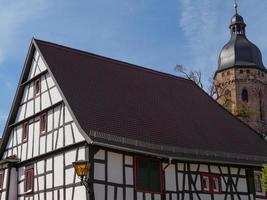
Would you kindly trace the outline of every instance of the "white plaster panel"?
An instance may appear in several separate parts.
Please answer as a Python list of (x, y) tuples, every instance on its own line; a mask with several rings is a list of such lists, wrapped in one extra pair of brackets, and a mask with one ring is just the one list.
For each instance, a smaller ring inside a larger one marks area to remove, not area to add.
[[(47, 200), (48, 200), (52, 199), (53, 195), (53, 193), (51, 192), (47, 192), (46, 194)], [(36, 197), (36, 199), (37, 199), (37, 198)]]
[(39, 122), (37, 122), (36, 124), (35, 122), (34, 129), (34, 135), (35, 133), (34, 138), (34, 150), (33, 155), (36, 156), (38, 155), (39, 147), (39, 133), (38, 135), (39, 131)]
[(57, 88), (56, 87), (52, 87), (54, 88), (50, 89), (50, 94), (52, 99), (52, 103), (54, 104), (62, 100), (62, 98)]
[(71, 150), (66, 152), (65, 155), (65, 161), (66, 165), (71, 165), (73, 161), (74, 162), (76, 159), (76, 148), (75, 150)]
[(45, 64), (41, 56), (40, 55), (37, 65), (38, 63), (39, 68), (41, 71), (45, 71), (47, 69)]
[(105, 151), (103, 150), (98, 150), (96, 154), (94, 156), (95, 159), (104, 160), (105, 160)]
[(74, 199), (77, 200), (75, 199), (79, 200), (82, 199), (80, 200), (85, 199), (86, 199), (86, 194), (85, 187), (83, 186), (79, 186), (75, 188)]
[(23, 104), (23, 105), (19, 107), (16, 118), (16, 122), (20, 121), (25, 118), (24, 117), (24, 116), (26, 105), (27, 104)]
[(53, 87), (55, 84), (53, 80), (52, 79), (51, 75), (49, 73), (47, 74), (46, 75), (48, 86), (49, 88)]
[(18, 194), (23, 194), (24, 192), (24, 182), (20, 182), (18, 185)]
[(123, 189), (120, 187), (118, 187), (117, 190), (117, 199), (115, 200), (123, 200)]
[(45, 163), (43, 159), (42, 161), (37, 162), (37, 173), (40, 174), (44, 173), (44, 167)]
[(46, 142), (47, 148), (47, 152), (53, 151), (52, 150), (52, 139), (53, 135), (54, 134), (50, 133), (48, 134), (47, 135), (47, 144)]
[[(246, 195), (240, 195), (241, 200), (249, 200), (249, 197)], [(251, 199), (252, 199), (252, 198), (251, 197)]]
[(179, 171), (184, 171), (184, 163), (178, 163), (177, 165), (179, 166), (177, 166)]
[[(224, 200), (225, 196), (226, 195), (220, 194), (214, 194), (214, 199), (219, 200)], [(243, 199), (242, 198), (242, 200), (243, 200)]]
[(66, 172), (66, 184), (72, 184), (74, 182), (74, 178), (75, 172), (73, 168), (69, 168), (71, 169), (67, 169)]
[(39, 96), (35, 98), (35, 113), (40, 112), (41, 111), (40, 104), (40, 96)]
[(129, 200), (133, 200), (134, 198), (134, 192), (133, 188), (128, 188), (127, 186), (126, 191), (126, 199)]
[(205, 194), (199, 194), (201, 198), (201, 199), (206, 200), (211, 200), (211, 195)]
[(84, 140), (84, 138), (81, 134), (75, 123), (72, 123), (72, 127), (74, 132), (75, 141), (76, 143)]
[[(171, 197), (172, 195), (172, 200), (177, 200), (177, 194), (172, 194)], [(195, 198), (194, 197), (194, 199), (195, 199)]]
[(48, 171), (52, 170), (52, 158), (48, 158), (46, 161), (46, 171)]
[(48, 88), (46, 82), (45, 77), (43, 74), (41, 77), (41, 92), (43, 92), (47, 90), (48, 90)]
[(238, 172), (238, 168), (235, 168), (231, 167), (230, 170), (231, 174), (232, 174), (236, 175)]
[(29, 88), (29, 85), (26, 85), (23, 92), (22, 101), (21, 99), (21, 104), (27, 101), (27, 92)]
[(72, 200), (72, 190), (74, 189), (70, 188), (67, 188), (66, 191), (66, 197), (65, 195), (66, 199), (67, 200)]
[(22, 142), (22, 125), (18, 125), (17, 128), (17, 132), (18, 144), (21, 144)]
[(39, 183), (39, 190), (44, 190), (44, 176), (40, 176), (38, 179)]
[(45, 150), (45, 144), (46, 146), (45, 141), (45, 135), (41, 135), (43, 136), (40, 136), (40, 154), (42, 154), (46, 153)]
[(208, 165), (200, 164), (200, 166), (199, 171), (202, 172), (209, 172), (208, 167)]
[(53, 182), (52, 178), (53, 180), (52, 173), (48, 173), (50, 174), (46, 174), (46, 188), (49, 188), (47, 189), (52, 188), (52, 182)]
[(28, 100), (34, 97), (34, 82), (32, 82), (31, 84), (30, 82), (28, 89), (27, 94), (28, 92), (27, 96), (28, 94), (27, 100)]
[(169, 165), (165, 170), (165, 179), (166, 189), (169, 191), (176, 191), (176, 184), (175, 169), (175, 165), (171, 164), (173, 165)]
[(247, 183), (245, 178), (239, 178), (237, 185), (237, 191), (240, 192), (247, 192)]
[(63, 128), (60, 128), (58, 131), (57, 141), (56, 145), (56, 149), (63, 147)]
[(108, 181), (116, 183), (122, 183), (122, 170), (123, 172), (122, 165), (123, 167), (122, 158), (122, 154), (115, 153), (111, 152), (108, 152)]
[(197, 171), (198, 165), (199, 164), (190, 164), (190, 170), (193, 171)]
[(67, 107), (66, 105), (65, 107), (65, 123), (67, 123), (73, 121), (72, 117), (68, 108)]
[[(94, 184), (95, 198), (95, 200), (104, 200), (105, 198), (105, 186), (101, 184)], [(126, 199), (128, 200), (128, 198)], [(129, 200), (131, 200), (130, 198)]]
[(52, 130), (53, 129), (52, 124), (53, 126), (53, 114), (52, 110), (50, 110), (48, 111), (47, 124), (47, 130), (48, 132)]
[(55, 188), (57, 186), (63, 185), (63, 179), (64, 175), (63, 170), (64, 170), (63, 161), (63, 155), (58, 155), (54, 157), (54, 184)]
[(105, 180), (105, 164), (99, 163), (95, 163), (94, 179), (101, 180)]
[(85, 156), (85, 147), (80, 147), (79, 149), (78, 156), (78, 160), (85, 160), (86, 159)]
[(26, 149), (27, 145), (26, 147), (27, 143), (23, 143), (22, 146), (22, 158), (20, 159), (25, 160), (26, 158)]
[(220, 172), (218, 166), (211, 165), (210, 168), (211, 172), (214, 173), (220, 174)]
[(108, 194), (108, 200), (115, 200), (114, 197), (114, 186), (108, 186), (108, 192), (107, 190)]
[(28, 159), (32, 157), (33, 140), (34, 128), (34, 124), (30, 124), (29, 127), (28, 138), (27, 145), (28, 143), (27, 157)]
[(133, 165), (133, 157), (131, 156), (125, 156), (125, 164), (129, 165)]
[(228, 170), (227, 167), (220, 167), (222, 172), (222, 174), (228, 174)]
[(27, 104), (27, 108), (25, 117), (29, 117), (33, 115), (34, 114), (33, 105), (34, 101), (32, 100), (30, 100)]
[(137, 200), (143, 200), (143, 193), (139, 192), (137, 192)]
[(154, 200), (160, 200), (161, 198), (162, 197), (158, 194), (154, 194)]
[(125, 167), (126, 184), (129, 185), (133, 185), (133, 168)]
[(178, 173), (178, 187), (179, 191), (182, 191), (183, 189), (183, 173)]
[(145, 200), (151, 200), (151, 193), (146, 193), (145, 196)]
[(65, 125), (65, 144), (66, 146), (74, 143), (72, 134), (71, 125), (67, 125), (66, 127)]
[(36, 62), (33, 60), (31, 64), (30, 71), (28, 76), (28, 80), (33, 78), (34, 77), (34, 73), (36, 65)]
[(60, 111), (60, 107), (58, 105), (55, 109), (54, 107), (54, 128), (58, 128), (59, 124)]
[(47, 90), (46, 92), (42, 93), (41, 96), (41, 108), (42, 110), (48, 108), (50, 106), (51, 106), (49, 95)]

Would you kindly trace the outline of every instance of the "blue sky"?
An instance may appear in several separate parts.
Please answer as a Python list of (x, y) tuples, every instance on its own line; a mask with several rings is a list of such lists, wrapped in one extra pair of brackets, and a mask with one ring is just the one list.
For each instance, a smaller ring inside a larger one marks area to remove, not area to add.
[[(176, 64), (182, 64), (189, 69), (202, 71), (205, 84), (216, 69), (218, 55), (222, 47), (229, 39), (229, 27), (230, 19), (234, 12), (232, 0), (115, 0), (78, 0), (74, 1), (62, 0), (0, 0), (0, 83), (1, 87), (0, 94), (0, 134), (3, 130), (11, 105), (17, 84), (28, 49), (32, 37), (65, 45), (136, 64), (169, 73), (175, 74), (173, 69)], [(247, 25), (247, 37), (258, 46), (262, 51), (264, 63), (267, 64), (267, 40), (266, 36), (267, 30), (267, 0), (240, 0), (239, 12), (244, 18)]]

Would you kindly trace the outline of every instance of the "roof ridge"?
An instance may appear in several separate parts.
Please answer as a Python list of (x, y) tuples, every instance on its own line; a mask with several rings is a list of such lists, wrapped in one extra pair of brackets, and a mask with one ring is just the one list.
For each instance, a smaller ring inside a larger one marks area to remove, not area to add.
[(158, 71), (150, 68), (139, 66), (141, 65), (134, 64), (127, 62), (119, 60), (118, 60), (104, 56), (93, 53), (87, 51), (74, 48), (66, 46), (59, 44), (54, 43), (34, 38), (34, 39), (37, 43), (40, 42), (44, 44), (44, 45), (53, 46), (53, 47), (62, 49), (64, 51), (68, 51), (72, 52), (77, 53), (88, 56), (89, 55), (94, 57), (97, 59), (103, 60), (115, 63), (126, 66), (127, 67), (138, 70), (159, 75), (164, 76), (178, 80), (186, 81), (192, 83), (193, 83), (191, 80), (178, 76), (164, 72)]

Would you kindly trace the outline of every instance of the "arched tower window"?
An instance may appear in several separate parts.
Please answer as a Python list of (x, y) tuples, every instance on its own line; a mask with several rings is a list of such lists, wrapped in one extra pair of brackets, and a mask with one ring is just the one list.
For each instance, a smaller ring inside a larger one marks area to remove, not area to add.
[(248, 102), (248, 92), (245, 88), (244, 90), (243, 88), (241, 96), (242, 100), (242, 101), (247, 102)]
[(260, 116), (260, 120), (263, 120), (264, 119), (264, 115), (263, 111), (264, 113), (262, 98), (262, 93), (260, 90), (259, 95), (259, 108)]

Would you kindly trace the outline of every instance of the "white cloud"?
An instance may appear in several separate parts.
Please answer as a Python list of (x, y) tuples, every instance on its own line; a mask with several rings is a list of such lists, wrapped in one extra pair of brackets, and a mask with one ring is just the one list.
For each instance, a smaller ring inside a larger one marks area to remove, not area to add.
[(4, 60), (6, 55), (6, 51), (12, 46), (16, 45), (16, 42), (18, 42), (19, 37), (15, 37), (20, 28), (21, 28), (28, 22), (39, 18), (47, 7), (47, 1), (43, 0), (22, 0), (24, 1), (18, 0), (11, 1), (9, 0), (3, 0), (5, 1), (1, 1), (0, 12), (0, 42), (0, 64)]

